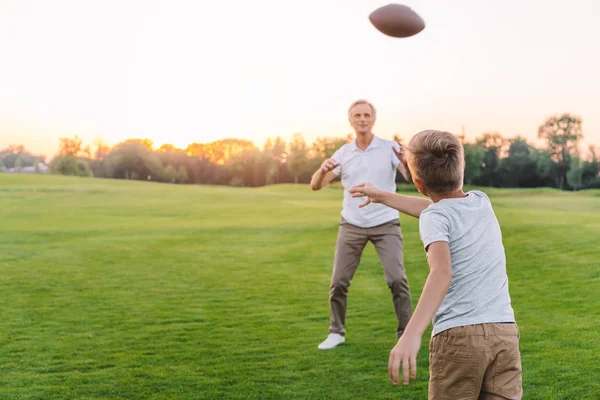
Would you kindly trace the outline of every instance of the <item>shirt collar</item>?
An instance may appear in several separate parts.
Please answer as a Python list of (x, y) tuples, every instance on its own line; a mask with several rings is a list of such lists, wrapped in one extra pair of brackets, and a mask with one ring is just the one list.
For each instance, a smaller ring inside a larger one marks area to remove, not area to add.
[[(365, 151), (365, 152), (377, 147), (379, 147), (380, 141), (380, 139), (376, 136), (374, 134), (373, 139), (370, 144)], [(351, 143), (352, 151), (361, 151), (358, 147), (356, 143), (356, 139), (353, 139)]]

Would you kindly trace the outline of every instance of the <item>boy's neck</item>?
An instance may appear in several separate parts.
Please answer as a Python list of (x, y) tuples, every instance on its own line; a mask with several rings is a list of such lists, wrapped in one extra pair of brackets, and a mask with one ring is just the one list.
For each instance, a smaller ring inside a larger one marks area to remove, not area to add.
[(467, 196), (463, 190), (462, 191), (462, 188), (456, 191), (444, 194), (433, 194), (435, 193), (428, 194), (433, 203), (436, 203), (443, 199), (462, 198)]

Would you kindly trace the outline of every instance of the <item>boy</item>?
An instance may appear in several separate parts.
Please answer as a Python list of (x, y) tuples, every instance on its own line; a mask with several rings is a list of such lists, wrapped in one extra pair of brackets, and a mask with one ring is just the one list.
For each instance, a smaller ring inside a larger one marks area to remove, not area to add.
[(506, 261), (500, 228), (488, 197), (481, 191), (463, 192), (464, 150), (457, 138), (450, 133), (428, 130), (419, 133), (412, 138), (408, 146), (407, 163), (418, 191), (430, 199), (401, 195), (381, 190), (369, 183), (360, 184), (349, 190), (354, 197), (368, 197), (359, 207), (374, 203), (381, 203), (420, 219), (419, 229), (430, 269), (422, 294), (413, 315), (402, 336), (390, 354), (388, 367), (392, 383), (397, 385), (399, 381), (399, 369), (401, 364), (403, 385), (408, 385), (410, 368), (412, 380), (416, 378), (416, 360), (423, 334), (431, 320), (433, 324), (430, 353), (429, 399), (522, 399), (522, 374), (519, 347), (519, 334), (510, 300), (506, 270)]

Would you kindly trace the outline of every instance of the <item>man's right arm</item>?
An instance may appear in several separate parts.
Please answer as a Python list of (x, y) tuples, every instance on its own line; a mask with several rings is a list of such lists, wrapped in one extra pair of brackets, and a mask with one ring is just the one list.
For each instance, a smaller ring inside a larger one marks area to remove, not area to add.
[(326, 159), (322, 164), (320, 168), (313, 174), (310, 185), (313, 191), (319, 190), (331, 182), (336, 176), (332, 171), (340, 165), (334, 159)]

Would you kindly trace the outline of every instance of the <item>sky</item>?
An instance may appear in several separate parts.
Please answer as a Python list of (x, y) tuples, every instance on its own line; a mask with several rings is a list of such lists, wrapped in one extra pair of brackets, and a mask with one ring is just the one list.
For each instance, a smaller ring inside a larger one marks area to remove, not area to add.
[(600, 144), (600, 53), (597, 49), (600, 36), (600, 2), (593, 0), (501, 0), (407, 0), (403, 2), (424, 18), (427, 27), (416, 36), (400, 39), (386, 37), (369, 24), (368, 13), (389, 2), (372, 0), (241, 1), (73, 0), (0, 0), (0, 149), (12, 144), (24, 144), (29, 151), (51, 157), (58, 149), (59, 138), (79, 135), (88, 145), (99, 139), (111, 145), (128, 138), (151, 138), (157, 147), (167, 142), (180, 147), (231, 137), (252, 140), (260, 148), (268, 137), (281, 136), (286, 139), (301, 131), (308, 142), (319, 136), (343, 136), (351, 131), (345, 111), (353, 100), (364, 97), (374, 103), (379, 113), (374, 132), (385, 139), (397, 134), (407, 139), (422, 129), (437, 129), (466, 134), (469, 139), (494, 130), (506, 137), (522, 135), (538, 146), (537, 128), (549, 116), (567, 111), (583, 118), (584, 144)]

